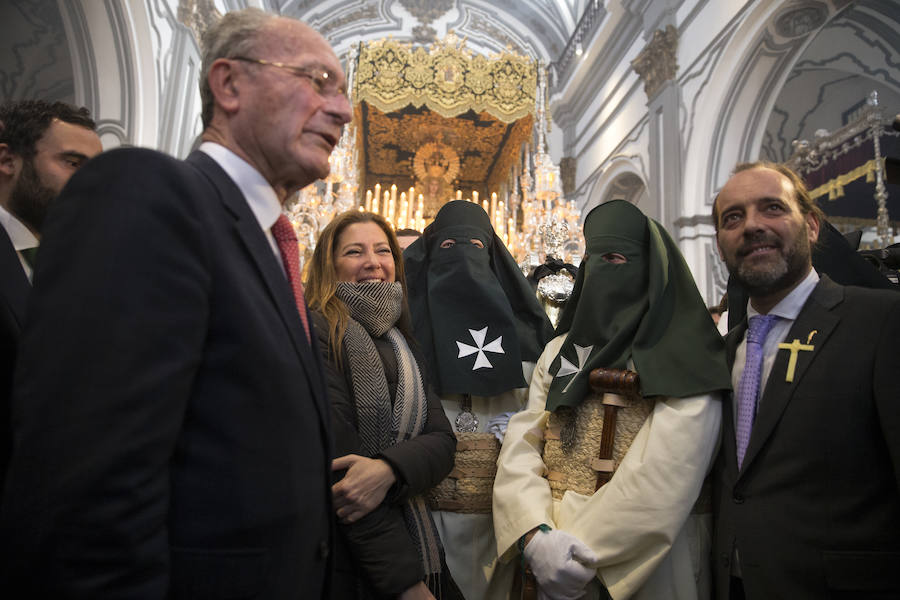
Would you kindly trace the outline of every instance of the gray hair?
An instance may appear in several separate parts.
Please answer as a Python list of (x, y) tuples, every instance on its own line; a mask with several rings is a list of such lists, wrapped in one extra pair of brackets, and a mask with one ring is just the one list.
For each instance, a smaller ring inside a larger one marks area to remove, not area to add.
[(221, 58), (232, 58), (242, 56), (252, 57), (258, 41), (258, 33), (276, 16), (252, 7), (237, 11), (228, 12), (202, 35), (203, 54), (200, 81), (200, 91), (202, 106), (202, 121), (204, 129), (210, 125), (213, 115), (215, 101), (208, 80), (209, 73), (213, 62)]

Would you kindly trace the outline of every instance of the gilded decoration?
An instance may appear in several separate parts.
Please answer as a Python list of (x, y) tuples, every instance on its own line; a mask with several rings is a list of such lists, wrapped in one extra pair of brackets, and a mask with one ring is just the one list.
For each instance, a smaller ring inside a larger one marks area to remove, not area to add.
[(460, 171), (460, 162), (459, 157), (455, 150), (449, 146), (436, 142), (429, 142), (419, 148), (413, 159), (413, 169), (416, 179), (415, 188), (421, 190), (424, 197), (424, 214), (429, 215), (436, 214), (440, 207), (453, 192), (452, 185)]
[(511, 123), (533, 113), (537, 78), (535, 62), (507, 51), (489, 58), (479, 55), (474, 56), (464, 48), (464, 41), (452, 34), (428, 48), (420, 46), (414, 48), (391, 39), (376, 41), (361, 48), (355, 88), (356, 101), (367, 103), (386, 113), (398, 110), (408, 105), (419, 107), (425, 106), (446, 119), (471, 111), (488, 114), (505, 123)]
[(644, 88), (648, 98), (652, 98), (666, 82), (675, 78), (677, 70), (677, 58), (678, 32), (674, 26), (670, 25), (664, 30), (655, 30), (651, 40), (631, 64), (633, 68), (644, 82)]
[(425, 169), (426, 156), (434, 158), (434, 148), (447, 148), (448, 169), (442, 176), (441, 194), (445, 196), (442, 201), (450, 199), (449, 195), (458, 187), (467, 191), (474, 189), (483, 194), (500, 189), (518, 158), (522, 145), (531, 140), (533, 119), (530, 115), (511, 124), (507, 124), (486, 113), (467, 112), (454, 118), (446, 118), (423, 107), (406, 106), (402, 110), (386, 113), (364, 104), (357, 108), (357, 119), (363, 123), (361, 144), (365, 168), (365, 187), (371, 187), (376, 183), (396, 182), (402, 189), (414, 185), (418, 188), (426, 181), (418, 171)]
[(578, 237), (578, 210), (573, 201), (566, 201), (559, 184), (560, 170), (546, 153), (546, 74), (539, 64), (509, 51), (488, 57), (474, 56), (463, 47), (465, 42), (452, 34), (429, 48), (411, 46), (388, 39), (354, 47), (347, 61), (348, 92), (354, 103), (354, 119), (332, 155), (332, 173), (324, 181), (302, 189), (288, 214), (297, 229), (311, 241), (335, 213), (356, 208), (381, 214), (396, 229), (413, 228), (422, 232), (443, 204), (454, 198), (475, 202), (484, 208), (498, 236), (521, 262), (524, 271), (541, 263), (545, 251), (540, 232), (565, 222), (569, 240), (561, 246), (568, 254), (563, 260), (578, 260), (584, 245)]
[[(811, 198), (815, 200), (823, 196), (827, 195), (829, 201), (844, 196), (844, 187), (856, 180), (865, 177), (866, 183), (874, 183), (876, 179), (876, 173), (879, 169), (879, 165), (877, 159), (872, 159), (846, 173), (841, 174), (825, 183), (810, 191)], [(884, 159), (881, 159), (881, 163), (880, 167), (884, 169)]]

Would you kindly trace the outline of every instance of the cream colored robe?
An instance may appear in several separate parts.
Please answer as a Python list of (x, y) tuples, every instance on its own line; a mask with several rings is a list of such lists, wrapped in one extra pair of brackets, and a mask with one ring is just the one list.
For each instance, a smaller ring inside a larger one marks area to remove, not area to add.
[[(444, 547), (447, 565), (452, 576), (467, 600), (501, 600), (505, 598), (510, 586), (492, 580), (497, 557), (497, 548), (493, 533), (493, 523), (491, 514), (475, 514), (434, 511), (433, 517)], [(478, 432), (485, 432), (489, 419), (498, 413), (519, 411), (524, 407), (529, 388), (519, 388), (491, 397), (472, 396), (471, 409), (478, 419)], [(442, 405), (454, 431), (456, 430), (455, 420), (460, 411), (461, 395), (454, 394), (442, 397)], [(523, 372), (526, 382), (530, 380), (535, 363), (523, 363)]]
[(535, 367), (526, 408), (511, 419), (499, 458), (493, 496), (494, 529), (503, 570), (511, 571), (519, 555), (515, 544), (520, 537), (541, 523), (569, 532), (589, 546), (601, 560), (598, 576), (614, 599), (683, 600), (709, 597), (710, 515), (689, 515), (717, 448), (721, 418), (721, 401), (713, 395), (660, 399), (638, 433), (611, 481), (589, 497), (568, 490), (560, 501), (553, 501), (547, 480), (541, 476), (545, 468), (541, 458), (543, 443), (541, 435), (549, 414), (544, 408), (552, 376), (548, 371), (566, 336), (559, 336), (550, 342)]

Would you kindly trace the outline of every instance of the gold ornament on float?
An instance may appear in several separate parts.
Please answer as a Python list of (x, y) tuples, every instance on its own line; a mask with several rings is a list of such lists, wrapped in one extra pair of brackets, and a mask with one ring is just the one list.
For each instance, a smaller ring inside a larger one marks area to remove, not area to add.
[(460, 171), (460, 161), (457, 152), (449, 146), (436, 142), (429, 142), (420, 147), (413, 158), (413, 170), (417, 180), (417, 188), (423, 190), (424, 200), (424, 216), (432, 219), (443, 203), (451, 198), (452, 185)]

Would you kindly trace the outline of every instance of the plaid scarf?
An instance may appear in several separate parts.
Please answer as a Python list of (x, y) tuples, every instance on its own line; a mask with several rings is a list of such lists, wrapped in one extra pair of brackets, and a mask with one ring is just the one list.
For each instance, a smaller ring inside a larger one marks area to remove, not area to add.
[[(382, 449), (409, 440), (423, 431), (427, 417), (427, 400), (423, 380), (415, 359), (402, 333), (394, 326), (402, 311), (403, 289), (399, 282), (375, 282), (361, 283), (339, 282), (336, 296), (345, 303), (351, 315), (343, 340), (343, 346), (348, 362), (363, 454), (369, 457), (377, 455)], [(405, 524), (422, 557), (425, 574), (431, 576), (441, 573), (441, 547), (438, 533), (423, 497), (419, 495), (406, 500), (404, 508)], [(372, 337), (388, 339), (396, 357), (398, 371), (395, 397), (392, 404), (382, 361)]]

